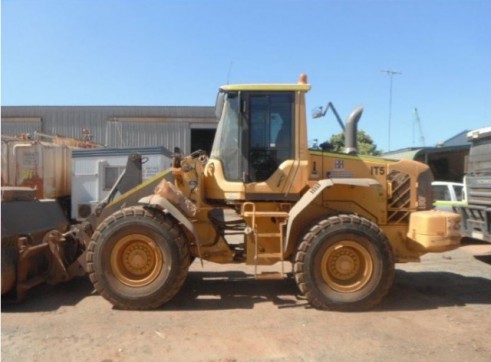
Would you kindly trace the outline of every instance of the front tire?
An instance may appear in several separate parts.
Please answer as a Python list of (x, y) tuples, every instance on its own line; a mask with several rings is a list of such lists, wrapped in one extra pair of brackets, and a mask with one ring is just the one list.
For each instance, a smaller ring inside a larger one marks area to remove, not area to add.
[(177, 294), (184, 282), (187, 275), (190, 257), (185, 237), (179, 226), (175, 220), (155, 210), (148, 210), (142, 207), (130, 207), (115, 213), (102, 222), (93, 234), (87, 253), (87, 265), (90, 278), (96, 290), (117, 308), (124, 309), (154, 309), (168, 301)]
[(303, 238), (295, 257), (294, 271), (297, 284), (312, 306), (319, 309), (342, 310), (363, 310), (368, 309), (378, 304), (387, 293), (392, 285), (394, 277), (394, 260), (389, 242), (379, 227), (368, 220), (354, 215), (338, 215), (322, 220), (310, 228)]

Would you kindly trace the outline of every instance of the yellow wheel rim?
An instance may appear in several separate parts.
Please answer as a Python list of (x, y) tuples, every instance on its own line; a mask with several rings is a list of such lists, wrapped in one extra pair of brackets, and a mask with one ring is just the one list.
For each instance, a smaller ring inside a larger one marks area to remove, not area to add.
[(365, 286), (373, 275), (373, 262), (367, 249), (358, 243), (351, 241), (340, 241), (326, 250), (321, 259), (321, 272), (324, 282), (331, 288), (339, 292), (354, 292), (359, 290)]
[(161, 271), (164, 262), (162, 254), (157, 244), (150, 237), (139, 234), (132, 234), (124, 237), (118, 241), (111, 253), (111, 268), (116, 278), (123, 284), (133, 287), (142, 287), (150, 284), (157, 278)]

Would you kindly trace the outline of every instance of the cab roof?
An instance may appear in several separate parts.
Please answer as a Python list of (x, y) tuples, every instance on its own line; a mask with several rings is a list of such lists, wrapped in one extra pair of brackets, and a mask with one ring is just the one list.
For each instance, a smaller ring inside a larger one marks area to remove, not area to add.
[(308, 83), (306, 74), (300, 74), (298, 83), (286, 84), (247, 84), (225, 85), (221, 87), (220, 86), (220, 90), (225, 92), (234, 91), (301, 91), (305, 92), (309, 91), (312, 87)]
[(306, 92), (310, 90), (311, 88), (310, 84), (305, 84), (299, 83), (297, 84), (247, 84), (225, 85), (221, 87), (220, 86), (220, 90), (227, 92), (232, 91), (301, 91)]

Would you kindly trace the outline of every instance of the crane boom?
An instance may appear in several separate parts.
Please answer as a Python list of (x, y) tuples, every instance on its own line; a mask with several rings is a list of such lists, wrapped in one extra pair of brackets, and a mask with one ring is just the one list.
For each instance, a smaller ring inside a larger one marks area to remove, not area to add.
[(419, 141), (421, 146), (426, 146), (425, 143), (425, 139), (421, 124), (419, 113), (417, 108), (415, 106), (414, 110), (414, 114), (413, 133), (413, 147), (415, 143), (415, 126), (417, 125), (419, 133)]

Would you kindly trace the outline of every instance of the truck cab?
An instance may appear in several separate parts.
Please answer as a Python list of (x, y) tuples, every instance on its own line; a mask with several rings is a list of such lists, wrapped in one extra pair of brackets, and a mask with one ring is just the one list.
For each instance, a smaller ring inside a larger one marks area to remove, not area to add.
[(453, 211), (453, 206), (460, 206), (465, 204), (465, 192), (463, 183), (440, 181), (432, 181), (432, 188), (434, 201), (433, 206), (434, 204), (435, 209), (445, 211)]

